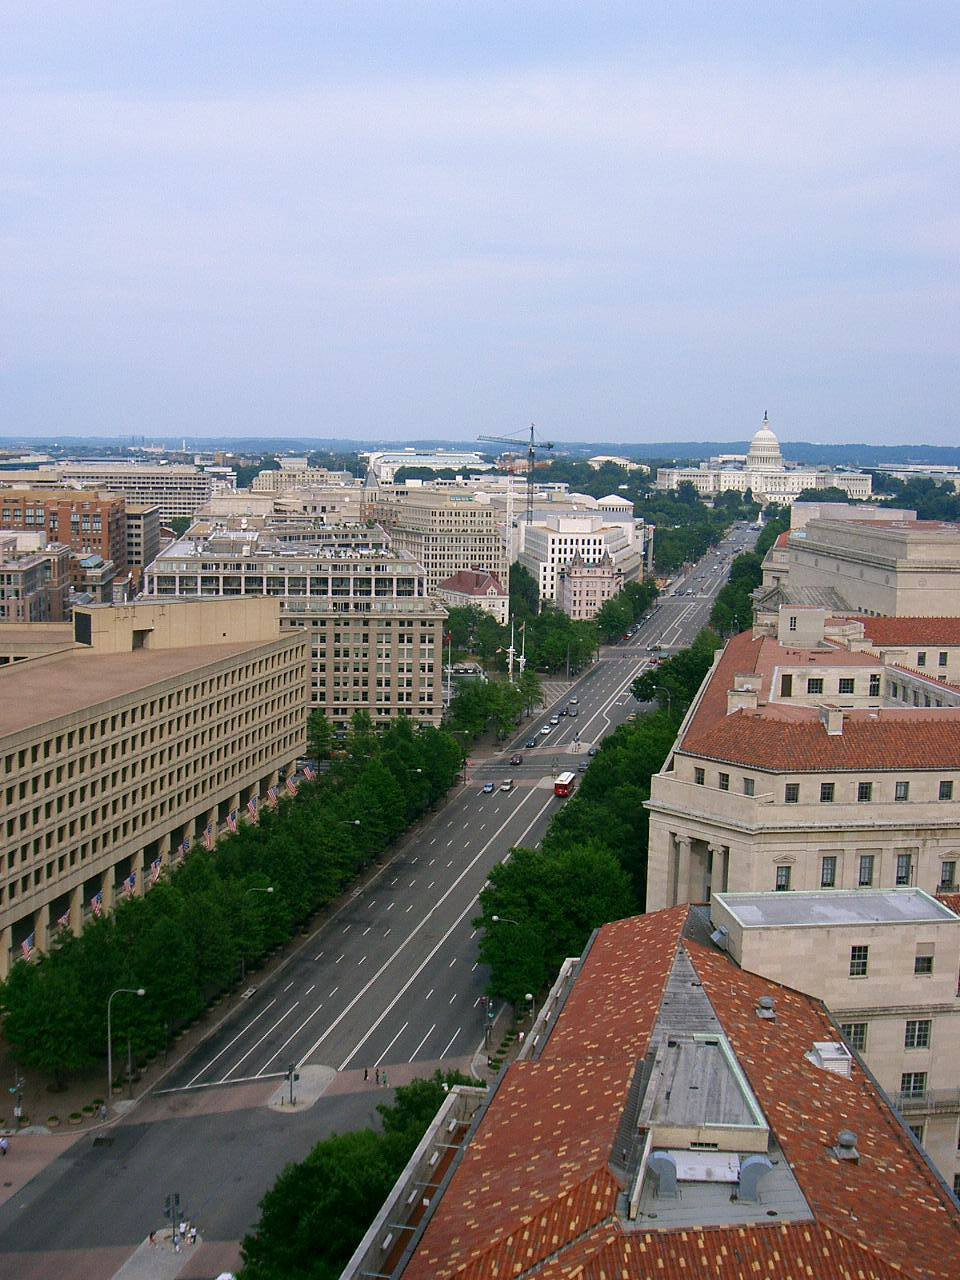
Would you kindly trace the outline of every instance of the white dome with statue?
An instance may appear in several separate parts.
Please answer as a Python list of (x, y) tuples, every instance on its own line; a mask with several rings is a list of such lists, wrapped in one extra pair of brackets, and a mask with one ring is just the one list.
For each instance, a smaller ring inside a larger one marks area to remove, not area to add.
[(762, 426), (753, 437), (746, 458), (747, 469), (767, 471), (783, 469), (784, 463), (778, 440), (776, 436), (769, 426), (767, 413), (765, 412)]

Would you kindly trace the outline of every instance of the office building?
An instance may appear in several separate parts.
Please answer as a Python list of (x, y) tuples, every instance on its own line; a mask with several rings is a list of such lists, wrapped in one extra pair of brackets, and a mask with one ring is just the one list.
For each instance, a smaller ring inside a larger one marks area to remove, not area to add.
[(524, 521), (519, 524), (520, 544), (519, 561), (537, 581), (541, 601), (557, 602), (562, 579), (570, 565), (578, 558), (586, 565), (600, 565), (606, 558), (619, 573), (622, 583), (642, 578), (652, 556), (652, 528), (633, 518), (632, 504), (621, 499), (611, 499), (617, 506), (600, 508), (595, 512), (584, 512), (574, 515), (552, 515), (529, 523)]
[(709, 926), (687, 907), (607, 924), (594, 935), (582, 956), (567, 962), (515, 1060), (489, 1090), (453, 1089), (343, 1274), (350, 1279), (375, 1275), (401, 1280), (502, 1280), (505, 1276), (605, 1280), (695, 1277), (713, 1280), (842, 1280), (944, 1280), (955, 1272), (960, 1206), (860, 1060), (845, 1050), (838, 1027), (817, 999), (740, 968), (709, 940)]
[(0, 671), (0, 954), (0, 976), (20, 954), (24, 943), (43, 951), (56, 928), (79, 930), (90, 915), (109, 910), (119, 891), (143, 893), (157, 868), (167, 865), (179, 847), (268, 789), (305, 749), (308, 665), (306, 637), (297, 631), (280, 634), (278, 602), (265, 599), (244, 602), (223, 600), (79, 608), (74, 611), (75, 644), (61, 649), (51, 643), (45, 656), (6, 665)]
[(0, 532), (42, 532), (48, 542), (65, 544), (77, 558), (96, 556), (113, 561), (119, 573), (125, 573), (127, 565), (127, 540), (125, 504), (122, 498), (90, 491), (79, 492), (63, 489), (29, 489), (0, 487)]
[(471, 569), (459, 571), (438, 585), (435, 595), (447, 605), (453, 607), (476, 607), (490, 614), (503, 626), (509, 621), (509, 593), (496, 576), (482, 569)]
[(647, 909), (708, 900), (712, 892), (918, 887), (932, 894), (956, 887), (960, 846), (960, 690), (922, 672), (885, 662), (878, 653), (850, 651), (826, 637), (824, 610), (783, 611), (778, 636), (744, 633), (731, 639), (702, 684), (665, 763), (651, 781), (647, 887)]
[(339, 486), (361, 488), (363, 484), (348, 472), (333, 472), (326, 468), (308, 466), (305, 459), (280, 459), (280, 468), (261, 470), (251, 483), (252, 491), (260, 493), (281, 493), (293, 490)]
[(960, 616), (960, 526), (951, 523), (875, 517), (862, 521), (858, 519), (815, 518), (779, 537), (764, 559), (762, 584), (753, 595), (757, 614), (769, 615), (783, 606), (822, 604), (836, 611), (886, 616)]
[(693, 467), (670, 467), (657, 469), (656, 488), (669, 491), (675, 490), (683, 483), (691, 484), (701, 497), (710, 499), (728, 491), (745, 493), (749, 490), (755, 499), (763, 503), (791, 504), (803, 491), (832, 488), (841, 489), (854, 499), (866, 499), (872, 494), (872, 480), (869, 473), (823, 467), (812, 467), (785, 462), (776, 436), (770, 427), (765, 413), (763, 424), (753, 437), (747, 455), (725, 455)]
[(142, 571), (159, 553), (161, 540), (160, 533), (160, 510), (157, 504), (128, 503), (126, 505), (127, 547), (127, 567), (133, 574), (137, 585), (142, 579)]
[(408, 554), (426, 570), (428, 586), (431, 593), (443, 582), (462, 570), (479, 569), (487, 571), (505, 585), (509, 579), (509, 565), (497, 511), (466, 493), (413, 489), (385, 490), (375, 487), (366, 489), (365, 508), (368, 518), (379, 521), (389, 532), (393, 548)]
[(370, 452), (361, 452), (359, 456), (366, 459), (369, 472), (378, 482), (392, 483), (398, 471), (407, 468), (430, 469), (437, 471), (452, 471), (457, 473), (490, 471), (494, 466), (477, 452), (450, 450), (420, 450), (412, 448), (381, 450)]
[(710, 916), (716, 940), (741, 968), (824, 1001), (850, 1048), (857, 1050), (950, 1187), (960, 1176), (958, 1125), (960, 1121), (960, 1003), (956, 996), (960, 959), (960, 917), (934, 898), (915, 888), (818, 891), (792, 893), (714, 894), (710, 902)]
[(161, 521), (192, 516), (216, 492), (223, 488), (230, 489), (229, 479), (187, 464), (152, 465), (130, 462), (60, 463), (54, 470), (62, 483), (121, 495), (132, 503), (158, 505)]
[(0, 533), (0, 623), (59, 623), (69, 615), (70, 550), (61, 543), (48, 543), (44, 533)]
[(609, 554), (605, 552), (599, 561), (593, 564), (587, 564), (579, 553), (560, 571), (557, 598), (557, 606), (573, 620), (588, 620), (593, 618), (605, 602), (622, 591), (623, 571), (615, 566)]
[(381, 723), (402, 715), (437, 725), (442, 715), (442, 638), (446, 609), (429, 595), (424, 571), (408, 555), (384, 549), (382, 529), (358, 527), (309, 532), (306, 540), (262, 529), (210, 529), (204, 537), (184, 537), (165, 549), (145, 573), (144, 592), (150, 598), (270, 596), (280, 600), (282, 628), (308, 631), (311, 668), (310, 705), (323, 711), (334, 725), (346, 725), (356, 710), (365, 710)]

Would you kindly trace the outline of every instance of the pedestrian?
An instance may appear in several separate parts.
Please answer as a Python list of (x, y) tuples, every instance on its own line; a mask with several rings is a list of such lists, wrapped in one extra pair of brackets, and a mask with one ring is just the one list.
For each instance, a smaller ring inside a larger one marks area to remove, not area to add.
[(385, 1088), (388, 1086), (387, 1073), (385, 1069), (382, 1075), (382, 1083)]
[(100, 1118), (101, 1122), (105, 1122), (107, 1118), (107, 1109), (105, 1104), (101, 1104), (99, 1111)]
[(185, 1220), (181, 1220), (179, 1224), (179, 1236), (185, 1240), (187, 1235), (188, 1225)]
[(368, 1069), (369, 1068), (365, 1067), (363, 1076), (364, 1082), (368, 1082), (369, 1074)]
[(4, 1134), (0, 1139), (0, 1157), (6, 1157), (9, 1145), (8, 1138)]
[(189, 1233), (189, 1242), (191, 1246), (195, 1246), (197, 1238), (197, 1229), (195, 1225), (191, 1225)]
[(157, 1247), (156, 1231), (152, 1230), (149, 1234), (148, 1240), (148, 1244), (152, 1247)]
[(375, 1082), (378, 1086), (380, 1083), (380, 1072), (378, 1067), (375, 1071)]
[(521, 1047), (524, 1041), (525, 1033), (523, 1030), (520, 1030), (518, 1034), (518, 1042)]

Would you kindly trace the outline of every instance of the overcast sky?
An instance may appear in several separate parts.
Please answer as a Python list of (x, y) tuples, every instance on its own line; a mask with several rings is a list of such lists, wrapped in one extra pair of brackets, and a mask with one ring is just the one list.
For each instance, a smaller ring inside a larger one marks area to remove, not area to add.
[(960, 384), (958, 294), (960, 81), (957, 1), (748, 0), (460, 0), (184, 0), (0, 0), (0, 433), (313, 435), (379, 439), (514, 432), (533, 419), (553, 439), (636, 441), (745, 437), (766, 410), (783, 439), (957, 443)]

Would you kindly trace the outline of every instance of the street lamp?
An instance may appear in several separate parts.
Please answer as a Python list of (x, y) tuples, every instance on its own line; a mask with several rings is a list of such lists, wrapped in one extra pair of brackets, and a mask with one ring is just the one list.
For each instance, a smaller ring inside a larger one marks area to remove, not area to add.
[[(273, 886), (259, 887), (254, 887), (246, 888), (241, 896), (241, 904), (248, 894), (259, 893), (273, 894), (274, 890)], [(241, 951), (241, 970), (240, 979), (242, 984), (245, 978), (245, 956)], [(242, 904), (241, 906), (241, 914), (243, 914)]]
[(145, 989), (141, 987), (137, 989), (125, 988), (118, 988), (111, 993), (107, 1002), (107, 1031), (108, 1085), (106, 1099), (106, 1104), (108, 1108), (112, 1099), (112, 1031), (111, 1027), (112, 1001), (117, 994), (126, 993), (132, 994), (142, 998), (145, 994)]
[(493, 923), (509, 923), (520, 927), (520, 922), (513, 919), (492, 914), (491, 919)]

